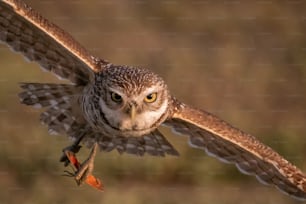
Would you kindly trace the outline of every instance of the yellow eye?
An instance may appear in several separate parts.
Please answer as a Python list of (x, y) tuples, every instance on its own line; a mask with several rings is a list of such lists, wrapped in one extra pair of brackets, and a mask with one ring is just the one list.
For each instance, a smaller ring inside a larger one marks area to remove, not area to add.
[(152, 103), (156, 101), (157, 97), (157, 93), (150, 93), (152, 94), (148, 94), (144, 99), (144, 101), (148, 103)]
[(114, 102), (118, 103), (122, 102), (122, 97), (118, 94), (114, 92), (111, 92), (111, 98)]

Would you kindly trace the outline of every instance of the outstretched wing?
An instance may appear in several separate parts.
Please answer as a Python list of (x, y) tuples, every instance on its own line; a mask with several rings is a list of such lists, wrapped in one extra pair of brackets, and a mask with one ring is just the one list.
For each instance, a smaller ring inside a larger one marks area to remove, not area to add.
[(215, 116), (202, 110), (192, 108), (184, 104), (177, 102), (175, 112), (170, 120), (166, 121), (166, 125), (171, 126), (175, 132), (187, 135), (189, 135), (189, 141), (192, 146), (204, 150), (210, 155), (216, 156), (221, 160), (228, 163), (234, 163), (241, 172), (256, 176), (258, 180), (265, 184), (273, 185), (282, 191), (298, 199), (306, 200), (306, 176), (296, 167), (290, 163), (270, 148), (259, 142), (256, 138), (237, 129)]
[(14, 51), (22, 53), (25, 57), (31, 61), (36, 61), (44, 69), (52, 72), (61, 78), (67, 79), (76, 84), (82, 85), (87, 83), (89, 81), (91, 72), (98, 72), (101, 68), (101, 64), (107, 63), (106, 61), (100, 60), (90, 55), (89, 52), (76, 41), (66, 32), (54, 24), (45, 19), (38, 13), (30, 7), (20, 0), (0, 0), (0, 41), (2, 41), (11, 47)]

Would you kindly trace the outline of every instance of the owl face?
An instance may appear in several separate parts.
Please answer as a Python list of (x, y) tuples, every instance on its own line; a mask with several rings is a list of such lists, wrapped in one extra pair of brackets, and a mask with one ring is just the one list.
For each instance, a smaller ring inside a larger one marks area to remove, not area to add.
[[(129, 135), (134, 136), (142, 135), (150, 132), (163, 122), (167, 118), (169, 95), (167, 87), (161, 78), (149, 71), (141, 69), (127, 67), (123, 68), (121, 66), (120, 70), (110, 70), (113, 74), (105, 73), (101, 82), (106, 84), (103, 90), (103, 97), (100, 97), (99, 101), (99, 105), (106, 119), (111, 126)], [(125, 69), (123, 74), (121, 69)], [(120, 71), (119, 73), (115, 71)]]

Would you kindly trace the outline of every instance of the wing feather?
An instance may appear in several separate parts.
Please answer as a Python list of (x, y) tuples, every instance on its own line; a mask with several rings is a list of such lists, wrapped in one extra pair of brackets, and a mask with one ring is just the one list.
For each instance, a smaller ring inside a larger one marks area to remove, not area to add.
[(14, 51), (22, 53), (25, 57), (31, 61), (35, 61), (44, 69), (53, 73), (57, 76), (61, 78), (67, 79), (76, 84), (87, 84), (93, 72), (97, 72), (101, 69), (101, 65), (107, 62), (94, 57), (70, 35), (60, 28), (47, 20), (34, 10), (23, 2), (19, 0), (0, 0), (0, 41), (2, 41), (12, 48)]
[(296, 167), (290, 163), (269, 147), (261, 143), (254, 137), (241, 131), (215, 116), (207, 112), (197, 109), (192, 108), (184, 104), (177, 102), (175, 112), (172, 117), (165, 124), (172, 127), (174, 131), (182, 134), (189, 135), (189, 143), (194, 147), (205, 150), (209, 154), (218, 158), (222, 161), (229, 163), (234, 163), (241, 172), (251, 175), (255, 175), (260, 182), (276, 186), (280, 190), (298, 199), (305, 200), (306, 198), (306, 176)]
[(100, 132), (88, 131), (84, 140), (84, 141), (88, 147), (92, 147), (95, 142), (98, 142), (101, 150), (108, 152), (116, 149), (120, 154), (125, 153), (142, 156), (146, 153), (153, 156), (164, 156), (169, 155), (178, 156), (179, 154), (177, 151), (160, 132), (156, 128), (156, 130), (148, 134), (144, 135), (140, 137), (128, 137), (112, 135), (112, 136), (105, 135)]

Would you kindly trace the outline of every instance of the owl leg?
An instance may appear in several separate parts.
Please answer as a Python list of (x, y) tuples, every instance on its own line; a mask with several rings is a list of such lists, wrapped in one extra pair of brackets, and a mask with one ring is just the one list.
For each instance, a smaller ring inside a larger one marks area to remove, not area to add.
[(78, 139), (74, 141), (72, 145), (66, 147), (62, 150), (63, 152), (63, 153), (60, 159), (60, 162), (64, 162), (64, 166), (68, 166), (70, 162), (70, 161), (67, 156), (66, 153), (67, 151), (72, 152), (75, 154), (78, 153), (81, 147), (81, 145), (79, 145), (82, 139), (84, 138), (85, 134), (82, 134)]
[(75, 174), (75, 179), (78, 185), (80, 185), (86, 180), (89, 175), (92, 175), (92, 173), (94, 166), (94, 161), (98, 147), (98, 144), (96, 143), (95, 142), (88, 157), (83, 163), (81, 163), (79, 168)]

